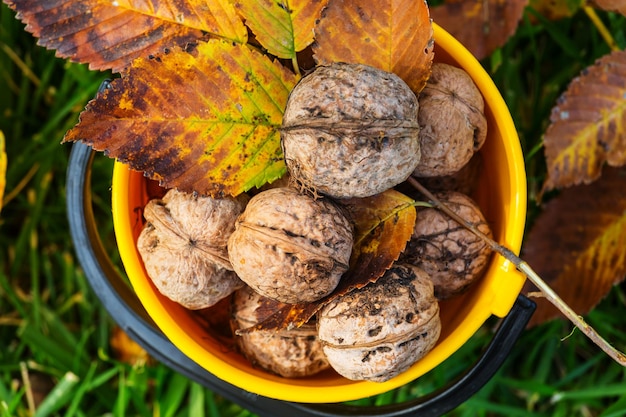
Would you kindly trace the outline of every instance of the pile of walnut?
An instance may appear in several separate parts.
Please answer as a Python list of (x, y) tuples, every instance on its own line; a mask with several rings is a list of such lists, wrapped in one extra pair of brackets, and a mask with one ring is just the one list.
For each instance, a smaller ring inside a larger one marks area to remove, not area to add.
[[(437, 189), (440, 199), (464, 218), (476, 224), (486, 235), (491, 231), (477, 205), (468, 196), (480, 164), (477, 154), (487, 135), (483, 98), (465, 71), (445, 64), (434, 64), (429, 82), (418, 97), (395, 75), (363, 65), (335, 64), (317, 68), (293, 89), (285, 110), (281, 138), (291, 186), (281, 183), (247, 197), (216, 199), (169, 191), (164, 198), (150, 201), (145, 209), (146, 224), (137, 244), (147, 271), (160, 292), (190, 309), (203, 309), (231, 296), (232, 329), (250, 328), (267, 316), (264, 300), (271, 299), (286, 303), (311, 303), (332, 293), (349, 267), (354, 237), (353, 226), (341, 202), (345, 198), (370, 196), (400, 186), (411, 175)], [(399, 260), (376, 282), (331, 299), (310, 322), (297, 329), (275, 331), (259, 330), (235, 336), (241, 352), (255, 365), (286, 377), (304, 377), (330, 368), (352, 380), (385, 381), (406, 370), (434, 347), (440, 335), (439, 301), (461, 293), (484, 273), (491, 250), (472, 234), (435, 209), (419, 207), (414, 232)]]

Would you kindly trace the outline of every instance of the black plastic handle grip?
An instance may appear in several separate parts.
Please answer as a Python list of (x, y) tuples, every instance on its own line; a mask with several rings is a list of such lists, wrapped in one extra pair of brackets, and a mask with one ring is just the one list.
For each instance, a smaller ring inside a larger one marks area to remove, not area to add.
[(388, 417), (414, 416), (433, 417), (440, 416), (452, 410), (472, 396), (490, 379), (503, 363), (535, 310), (535, 303), (520, 295), (509, 313), (502, 321), (492, 340), (480, 358), (463, 376), (433, 394), (410, 401), (393, 405), (365, 407), (331, 403), (327, 404), (311, 404), (284, 402), (250, 393), (219, 379), (191, 360), (169, 341), (151, 320), (134, 293), (113, 266), (101, 242), (94, 218), (90, 193), (91, 181), (91, 169), (94, 153), (89, 146), (77, 142), (72, 149), (67, 174), (67, 208), (70, 230), (79, 261), (92, 288), (114, 320), (126, 332), (152, 356), (169, 367), (247, 409), (263, 417), (290, 417), (294, 416), (315, 417), (365, 416)]

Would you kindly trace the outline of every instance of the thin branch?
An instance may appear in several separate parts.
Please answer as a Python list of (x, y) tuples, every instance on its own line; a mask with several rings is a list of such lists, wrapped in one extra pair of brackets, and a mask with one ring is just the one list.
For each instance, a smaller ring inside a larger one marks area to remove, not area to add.
[(517, 269), (525, 275), (542, 293), (545, 298), (550, 302), (591, 340), (598, 346), (609, 356), (620, 365), (626, 367), (626, 355), (612, 346), (595, 331), (595, 329), (585, 322), (583, 318), (570, 308), (534, 270), (524, 261), (509, 249), (499, 244), (481, 232), (469, 222), (458, 215), (440, 201), (414, 178), (410, 177), (407, 181), (426, 197), (434, 207), (442, 211), (454, 220), (469, 230), (491, 247), (496, 252), (515, 265)]

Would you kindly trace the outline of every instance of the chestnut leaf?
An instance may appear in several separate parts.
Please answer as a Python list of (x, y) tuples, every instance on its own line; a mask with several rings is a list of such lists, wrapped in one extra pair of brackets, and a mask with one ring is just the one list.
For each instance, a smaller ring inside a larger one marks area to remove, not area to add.
[(551, 189), (570, 186), (583, 183), (587, 184), (599, 178), (604, 164), (617, 167), (626, 164), (626, 81), (626, 51), (618, 51), (604, 56), (591, 66), (584, 70), (582, 75), (572, 81), (565, 92), (559, 99), (551, 114), (551, 123), (546, 130), (544, 138), (545, 154), (547, 162), (547, 178), (543, 186), (542, 193)]
[[(626, 274), (626, 196), (623, 191), (626, 187), (626, 168), (607, 168), (601, 177), (591, 185), (582, 185), (566, 188), (545, 204), (544, 208), (535, 221), (525, 241), (522, 256), (550, 286), (577, 314), (582, 315), (592, 310), (601, 299), (608, 294), (612, 287), (622, 281)], [(536, 298), (537, 307), (530, 324), (535, 325), (559, 316), (558, 310), (546, 299)], [(527, 283), (525, 291), (534, 291), (532, 284)]]
[(266, 305), (262, 306), (264, 311), (274, 311), (263, 320), (251, 328), (239, 330), (239, 333), (261, 330), (281, 329), (298, 327), (305, 323), (320, 309), (330, 301), (355, 289), (361, 288), (381, 277), (398, 258), (412, 234), (416, 219), (415, 201), (395, 190), (390, 190), (371, 197), (341, 200), (341, 204), (345, 207), (355, 227), (355, 237), (349, 269), (342, 277), (338, 286), (331, 294), (313, 303), (287, 304), (267, 299)]
[(506, 0), (456, 1), (447, 0), (443, 5), (430, 7), (430, 14), (434, 21), (444, 28), (462, 44), (478, 59), (482, 59), (488, 56), (498, 48), (504, 45), (510, 36), (514, 34), (523, 16), (528, 0)]
[(298, 78), (278, 62), (247, 45), (213, 39), (184, 49), (175, 47), (167, 53), (137, 60), (130, 69), (88, 104), (77, 125), (66, 134), (64, 141), (81, 141), (129, 165), (131, 169), (144, 172), (147, 177), (160, 181), (160, 186), (217, 197), (228, 195), (235, 196), (253, 187), (258, 187), (283, 175), (286, 169), (280, 143), (279, 130), (288, 95)]
[(319, 18), (322, 10), (329, 0), (312, 1), (308, 0), (292, 0), (288, 2), (268, 0), (263, 1), (253, 0), (237, 0), (234, 4), (255, 36), (256, 40), (271, 54), (283, 59), (296, 59), (296, 53), (303, 50), (314, 41), (314, 24)]
[(428, 6), (424, 0), (404, 0), (364, 1), (354, 0), (335, 1), (331, 0), (315, 28), (316, 42), (313, 47), (314, 58), (318, 64), (328, 64), (334, 62), (356, 63), (369, 65), (397, 75), (417, 94), (422, 90), (430, 74), (430, 69), (434, 55), (433, 31)]
[(4, 0), (26, 25), (26, 29), (39, 39), (38, 44), (57, 51), (57, 56), (81, 63), (88, 63), (91, 69), (98, 70), (111, 69), (115, 72), (120, 72), (129, 67), (133, 59), (154, 54), (177, 45), (182, 46), (200, 39), (205, 33), (240, 43), (247, 42), (247, 30), (229, 0), (201, 1), (197, 0), (165, 1), (158, 2), (126, 0), (75, 0), (48, 2), (37, 0)]

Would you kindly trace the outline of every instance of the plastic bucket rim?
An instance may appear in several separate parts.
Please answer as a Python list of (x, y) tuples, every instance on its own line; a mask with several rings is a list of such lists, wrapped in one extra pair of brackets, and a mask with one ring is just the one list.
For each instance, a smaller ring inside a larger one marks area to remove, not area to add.
[[(212, 364), (208, 371), (223, 380), (253, 393), (281, 400), (297, 402), (336, 402), (353, 400), (367, 397), (391, 390), (414, 380), (424, 372), (416, 376), (414, 372), (406, 372), (384, 383), (374, 383), (366, 381), (349, 381), (350, 390), (340, 389), (336, 386), (314, 386), (294, 384), (294, 380), (290, 379), (276, 380), (253, 374), (230, 364), (209, 352), (199, 351), (194, 339), (180, 328), (172, 317), (158, 308), (161, 304), (146, 282), (142, 282), (129, 275), (131, 283), (149, 314), (167, 337), (186, 355), (193, 359), (201, 355), (210, 359)], [(490, 94), (489, 101), (499, 130), (510, 138), (517, 139), (517, 134), (510, 114), (495, 85), (485, 71), (475, 71), (481, 65), (459, 42), (434, 23), (434, 39), (454, 48), (454, 59), (463, 67), (471, 66), (475, 69), (471, 75), (481, 92), (489, 91), (496, 94)], [(467, 341), (492, 313), (502, 318), (510, 309), (522, 287), (518, 281), (516, 291), (508, 291), (515, 296), (501, 300), (481, 312), (464, 331), (464, 336), (459, 339), (458, 347), (450, 344), (448, 349), (439, 351), (433, 367), (438, 365)], [(116, 236), (123, 234), (123, 229), (132, 230), (132, 218), (125, 215), (126, 211), (115, 208), (129, 207), (128, 193), (116, 191), (116, 185), (127, 183), (131, 174), (124, 164), (116, 162), (113, 177), (113, 214)], [(507, 236), (505, 243), (513, 252), (518, 252), (522, 242), (526, 203), (525, 187), (523, 192), (516, 192), (512, 199), (514, 203), (509, 216), (521, 223), (519, 231)], [(513, 177), (510, 181), (519, 187), (526, 184), (521, 148), (516, 140), (510, 140), (505, 148), (508, 161), (514, 165), (509, 173)], [(126, 271), (142, 270), (143, 266), (137, 257), (121, 256)], [(118, 238), (120, 254), (137, 252), (133, 239)], [(495, 268), (499, 274), (511, 273), (512, 267), (507, 261), (499, 259), (492, 262), (491, 269)]]

